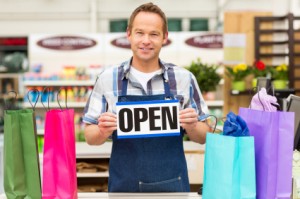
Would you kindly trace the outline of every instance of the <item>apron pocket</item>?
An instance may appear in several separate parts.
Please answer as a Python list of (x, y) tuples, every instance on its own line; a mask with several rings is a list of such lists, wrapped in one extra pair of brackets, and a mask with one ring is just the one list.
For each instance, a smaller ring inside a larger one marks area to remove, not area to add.
[(164, 181), (155, 182), (151, 183), (139, 182), (139, 186), (140, 192), (182, 192), (183, 190), (182, 185), (182, 181), (181, 176), (175, 178), (166, 180)]

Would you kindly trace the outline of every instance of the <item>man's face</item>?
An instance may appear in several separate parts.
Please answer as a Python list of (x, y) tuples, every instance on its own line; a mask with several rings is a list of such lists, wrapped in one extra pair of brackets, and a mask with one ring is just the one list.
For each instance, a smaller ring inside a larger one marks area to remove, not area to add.
[(142, 62), (156, 61), (158, 59), (160, 50), (163, 44), (167, 42), (168, 33), (163, 34), (163, 21), (158, 14), (147, 12), (142, 12), (138, 13), (133, 21), (132, 30), (127, 30), (127, 37), (131, 44), (131, 48), (133, 52), (133, 57), (138, 60)]

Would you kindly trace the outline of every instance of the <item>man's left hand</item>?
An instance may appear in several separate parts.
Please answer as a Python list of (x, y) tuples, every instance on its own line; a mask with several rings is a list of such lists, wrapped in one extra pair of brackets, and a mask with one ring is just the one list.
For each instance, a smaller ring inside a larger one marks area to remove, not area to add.
[(179, 112), (179, 119), (181, 127), (185, 129), (187, 131), (191, 130), (195, 128), (196, 128), (198, 120), (198, 115), (195, 110), (196, 109), (191, 108), (187, 108), (182, 110)]

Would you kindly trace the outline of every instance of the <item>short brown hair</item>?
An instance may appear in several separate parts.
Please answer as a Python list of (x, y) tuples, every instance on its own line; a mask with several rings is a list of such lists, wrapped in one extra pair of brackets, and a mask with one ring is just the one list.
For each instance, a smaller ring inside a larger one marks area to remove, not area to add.
[(167, 31), (167, 20), (165, 15), (163, 11), (156, 5), (151, 2), (148, 3), (144, 4), (143, 4), (136, 8), (132, 13), (129, 20), (128, 29), (130, 31), (132, 30), (133, 22), (137, 14), (141, 12), (149, 12), (158, 14), (162, 19), (163, 21), (163, 33), (165, 34)]

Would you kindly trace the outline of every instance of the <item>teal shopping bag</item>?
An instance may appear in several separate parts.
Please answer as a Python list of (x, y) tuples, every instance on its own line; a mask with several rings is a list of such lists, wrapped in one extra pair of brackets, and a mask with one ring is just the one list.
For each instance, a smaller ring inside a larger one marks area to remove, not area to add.
[(202, 199), (255, 199), (256, 197), (255, 167), (254, 144), (254, 138), (250, 136), (238, 137), (226, 136), (217, 134), (207, 133), (204, 166), (203, 189)]

